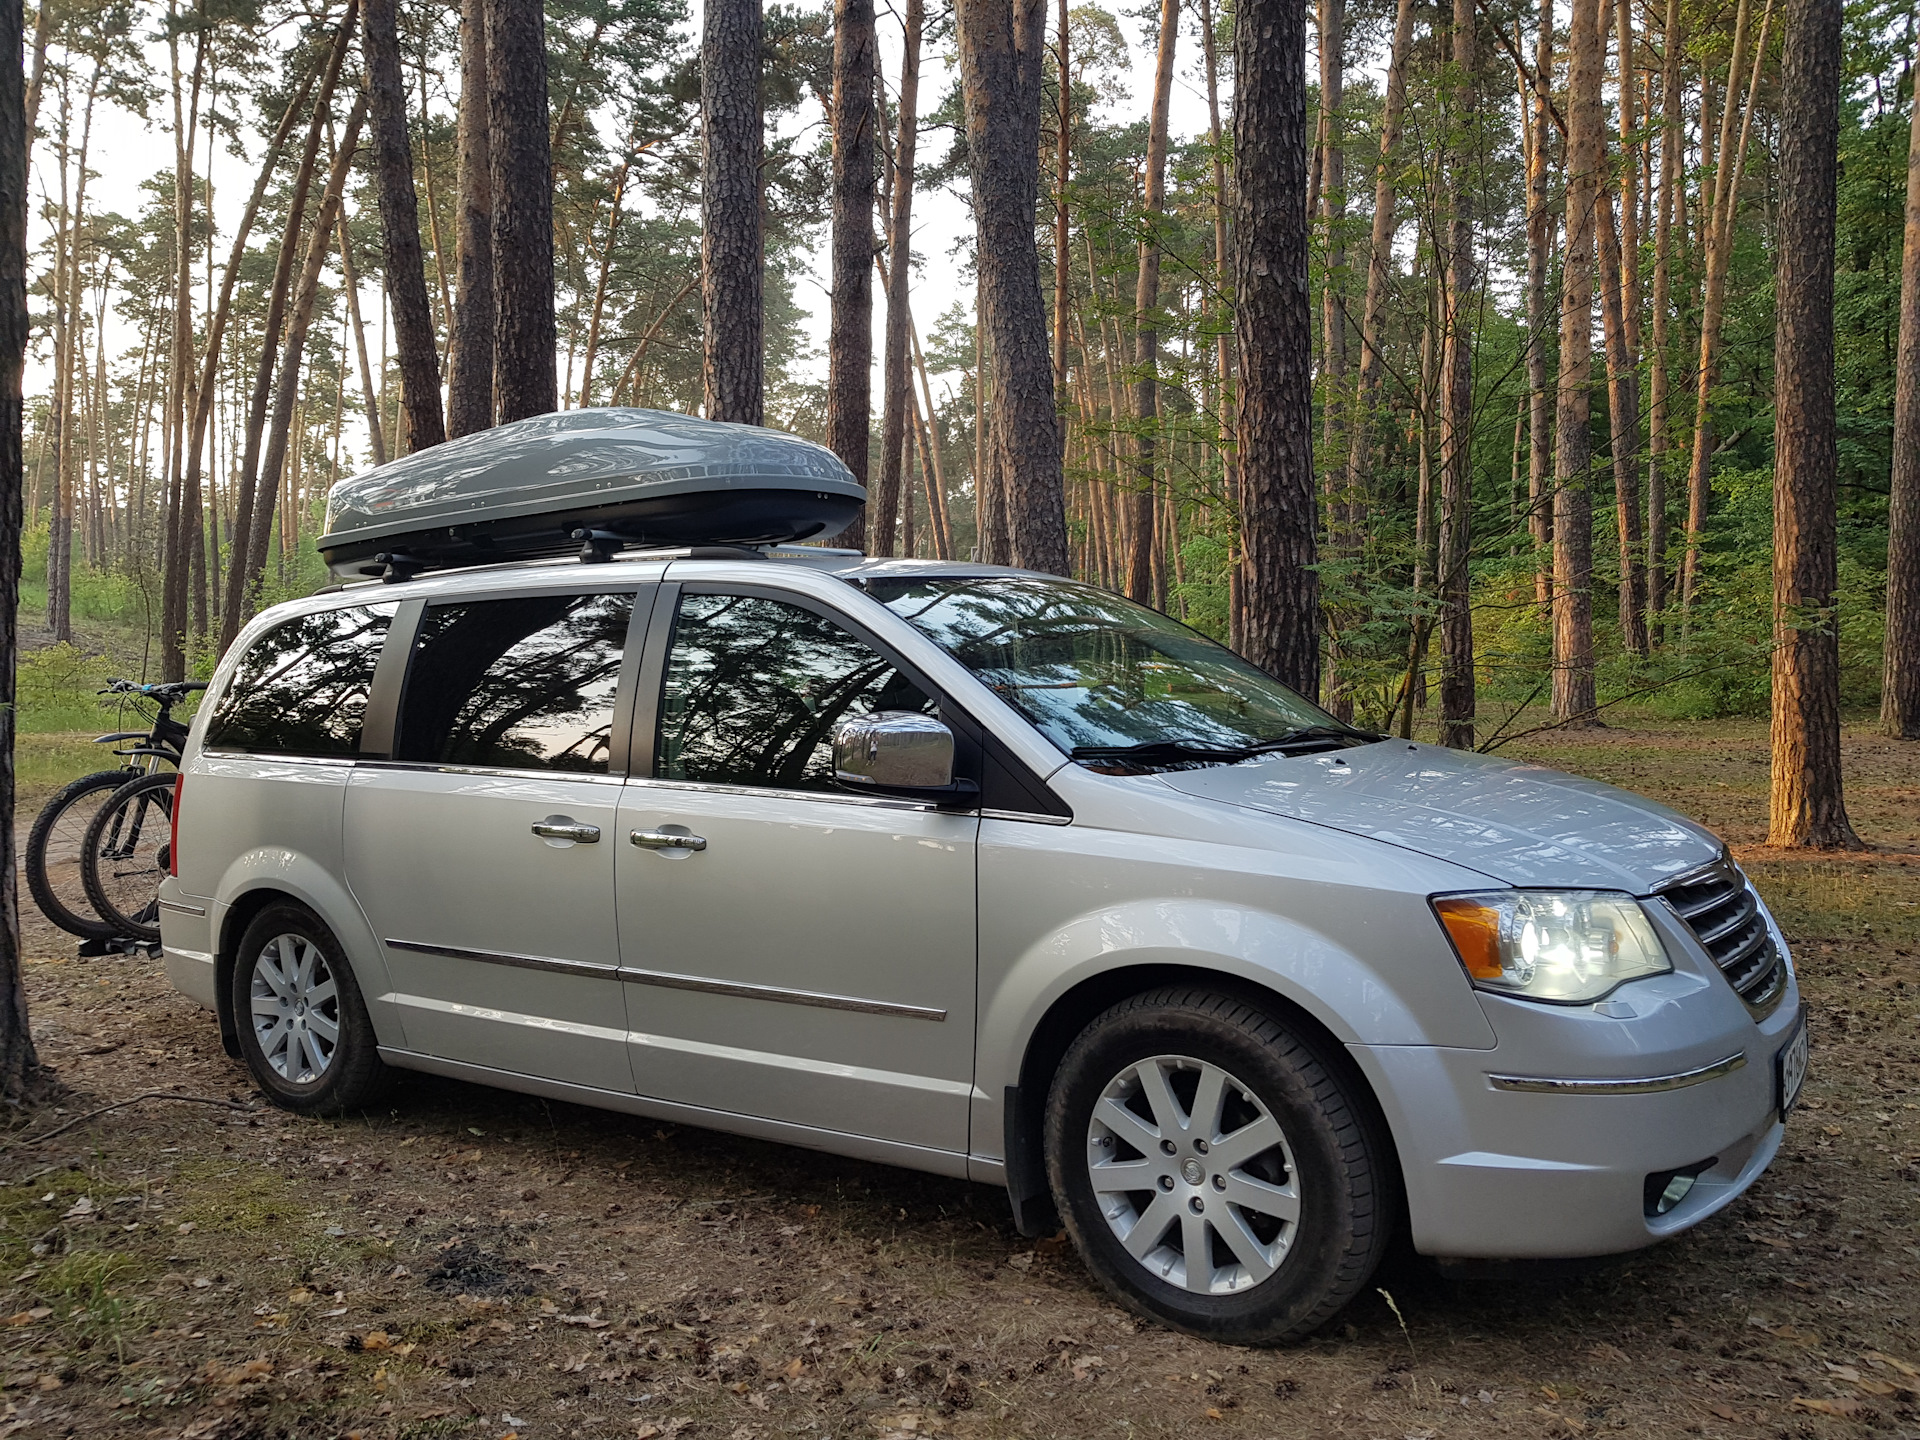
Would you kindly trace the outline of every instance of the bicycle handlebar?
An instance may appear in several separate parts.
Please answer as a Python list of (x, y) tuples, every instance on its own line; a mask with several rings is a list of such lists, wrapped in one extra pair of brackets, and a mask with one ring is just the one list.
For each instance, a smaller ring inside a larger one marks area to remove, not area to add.
[(113, 677), (106, 687), (97, 693), (102, 694), (130, 694), (155, 699), (167, 704), (175, 703), (189, 693), (206, 690), (208, 681), (200, 680), (151, 684), (140, 684)]

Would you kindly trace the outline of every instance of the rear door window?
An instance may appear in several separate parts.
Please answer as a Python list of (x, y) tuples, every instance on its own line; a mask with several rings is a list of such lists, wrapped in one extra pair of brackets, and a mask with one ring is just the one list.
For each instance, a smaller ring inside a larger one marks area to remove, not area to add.
[(399, 718), (396, 760), (489, 768), (605, 774), (608, 770), (620, 672), (634, 600), (631, 593), (538, 595), (428, 606), (415, 642)]
[(351, 756), (357, 751), (375, 667), (397, 604), (386, 604), (325, 610), (297, 617), (267, 631), (249, 646), (226, 687), (206, 730), (207, 749), (260, 754), (316, 757)]

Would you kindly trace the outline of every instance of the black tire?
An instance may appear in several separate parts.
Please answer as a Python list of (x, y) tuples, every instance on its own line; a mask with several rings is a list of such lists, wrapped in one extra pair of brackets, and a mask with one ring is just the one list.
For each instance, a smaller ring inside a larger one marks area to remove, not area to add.
[(48, 801), (35, 819), (24, 850), (23, 861), (29, 892), (42, 914), (57, 927), (83, 939), (100, 940), (112, 938), (117, 930), (98, 916), (86, 894), (82, 859), (87, 828), (102, 804), (135, 773), (127, 768), (91, 773), (68, 784)]
[(95, 814), (88, 827), (82, 847), (81, 867), (87, 897), (99, 918), (109, 926), (108, 935), (152, 942), (161, 938), (158, 914), (158, 888), (168, 872), (172, 806), (176, 775), (158, 771), (124, 783)]
[[(1273, 1344), (1306, 1335), (1327, 1322), (1363, 1288), (1385, 1252), (1397, 1212), (1396, 1171), (1367, 1097), (1355, 1093), (1345, 1067), (1273, 1016), (1248, 1003), (1199, 988), (1172, 987), (1129, 998), (1095, 1019), (1067, 1051), (1052, 1081), (1045, 1118), (1046, 1166), (1055, 1203), (1086, 1265), (1115, 1298), (1137, 1312), (1204, 1338), (1239, 1344)], [(1181, 1109), (1173, 1138), (1155, 1120), (1149, 1090), (1162, 1085)], [(1216, 1123), (1200, 1124), (1198, 1090), (1219, 1071)], [(1184, 1281), (1195, 1250), (1208, 1271), (1192, 1289)], [(1137, 1260), (1122, 1239), (1122, 1230), (1147, 1256)], [(1112, 1162), (1098, 1190), (1093, 1166)], [(1109, 1100), (1132, 1115), (1134, 1124), (1102, 1102)]]
[[(230, 999), (241, 1053), (256, 1082), (278, 1106), (308, 1115), (337, 1115), (363, 1109), (387, 1088), (392, 1074), (378, 1056), (373, 1028), (348, 960), (329, 928), (304, 906), (290, 901), (271, 903), (252, 919), (240, 940), (232, 970)], [(317, 989), (331, 981), (331, 992), (297, 1009), (282, 982), (291, 974), (304, 972)], [(264, 1003), (286, 1000), (277, 1014), (255, 1014), (256, 990)], [(335, 1032), (329, 1048), (325, 1037), (326, 1024)], [(325, 1023), (311, 1028), (301, 1022), (314, 1018)]]

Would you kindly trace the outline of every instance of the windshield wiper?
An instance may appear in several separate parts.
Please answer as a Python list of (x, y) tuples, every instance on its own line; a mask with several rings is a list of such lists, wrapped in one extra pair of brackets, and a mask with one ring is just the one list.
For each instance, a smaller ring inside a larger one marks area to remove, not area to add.
[(1115, 746), (1077, 746), (1070, 753), (1074, 760), (1115, 760), (1138, 764), (1176, 763), (1183, 761), (1232, 761), (1244, 759), (1256, 752), (1248, 746), (1218, 746), (1178, 740), (1156, 740), (1131, 745)]
[(1385, 737), (1353, 727), (1341, 725), (1316, 724), (1296, 728), (1274, 738), (1257, 742), (1245, 748), (1248, 754), (1260, 754), (1290, 748), (1305, 743), (1321, 740), (1350, 740), (1373, 744)]

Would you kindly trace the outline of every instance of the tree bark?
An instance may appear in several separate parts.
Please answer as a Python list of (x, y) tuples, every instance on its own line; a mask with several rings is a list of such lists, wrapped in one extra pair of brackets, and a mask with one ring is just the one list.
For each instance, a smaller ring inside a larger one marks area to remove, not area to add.
[(1065, 515), (1062, 459), (1035, 230), (1039, 172), (1039, 124), (1046, 11), (1042, 0), (957, 0), (956, 16), (974, 210), (980, 310), (993, 372), (988, 495), (998, 489), (1013, 561), (1028, 568), (1064, 575), (1070, 568)]
[(501, 423), (551, 413), (558, 408), (551, 164), (547, 67), (544, 21), (540, 0), (486, 0), (490, 186), (493, 200), (491, 246), (494, 261), (495, 333), (494, 401)]
[(1881, 724), (1886, 733), (1898, 739), (1920, 740), (1920, 104), (1914, 104), (1908, 163), (1900, 321), (1893, 424), (1885, 637)]
[[(0, 6), (0, 1099), (18, 1106), (36, 1097), (43, 1080), (30, 1027), (24, 985), (15, 839), (16, 674), (24, 464), (22, 381), (29, 331), (27, 296), (27, 190), (31, 129), (27, 118), (22, 64), (23, 14), (19, 5)], [(45, 40), (35, 40), (43, 56)]]
[(293, 178), (271, 286), (247, 416), (241, 464), (235, 484), (235, 507), (225, 603), (221, 607), (220, 649), (223, 654), (237, 634), (246, 599), (246, 577), (252, 565), (253, 512), (259, 505), (259, 461), (288, 297), (304, 227), (306, 205), (336, 87), (358, 18), (358, 0), (349, 0), (315, 96), (301, 162)]
[(1772, 668), (1772, 755), (1768, 844), (1787, 847), (1860, 848), (1844, 807), (1840, 745), (1840, 684), (1837, 621), (1837, 435), (1835, 407), (1833, 302), (1843, 5), (1840, 0), (1786, 0), (1782, 64), (1776, 273), (1774, 564), (1775, 645)]
[(631, 162), (631, 156), (623, 160), (616, 177), (611, 198), (608, 227), (602, 250), (582, 362), (582, 375), (578, 404), (581, 409), (592, 404), (592, 375), (601, 337), (602, 321), (617, 237), (622, 216), (622, 203)]
[(1627, 315), (1630, 296), (1623, 271), (1622, 242), (1618, 235), (1610, 196), (1604, 189), (1597, 198), (1596, 226), (1599, 239), (1603, 320), (1609, 393), (1609, 413), (1619, 561), (1618, 614), (1624, 644), (1631, 654), (1646, 655), (1648, 642), (1639, 564), (1642, 535), (1638, 480), (1638, 374)]
[(456, 232), (457, 274), (448, 353), (447, 432), (450, 438), (489, 428), (493, 422), (494, 331), (496, 322), (491, 234), (492, 214), (486, 16), (486, 0), (461, 0), (461, 91), (457, 121), (458, 189)]
[(1150, 111), (1142, 210), (1142, 237), (1137, 248), (1134, 375), (1135, 463), (1134, 491), (1130, 499), (1133, 522), (1127, 594), (1136, 601), (1151, 603), (1154, 591), (1152, 576), (1156, 538), (1157, 452), (1159, 420), (1158, 327), (1161, 256), (1160, 228), (1163, 222), (1170, 105), (1179, 16), (1179, 0), (1162, 0), (1155, 75)]
[(1472, 482), (1471, 457), (1473, 399), (1471, 306), (1476, 282), (1474, 255), (1473, 155), (1476, 149), (1476, 14), (1473, 0), (1453, 0), (1453, 97), (1449, 109), (1452, 157), (1449, 176), (1451, 225), (1445, 280), (1440, 428), (1441, 478), (1437, 588), (1441, 630), (1440, 743), (1453, 748), (1473, 749), (1476, 700), (1470, 585)]
[(399, 447), (404, 454), (441, 444), (447, 436), (441, 407), (437, 336), (427, 290), (408, 124), (408, 107), (399, 54), (395, 0), (365, 0), (363, 44), (367, 69), (373, 157), (375, 163), (384, 246), (385, 281), (392, 307), (395, 342), (402, 383), (404, 421)]
[(1603, 61), (1602, 16), (1604, 0), (1573, 0), (1569, 36), (1566, 241), (1562, 294), (1555, 472), (1552, 714), (1569, 724), (1592, 724), (1596, 704), (1592, 622), (1592, 560), (1589, 432), (1596, 219), (1605, 166), (1605, 133), (1601, 102)]
[(708, 0), (705, 6), (701, 57), (703, 234), (702, 277), (704, 409), (708, 419), (759, 425), (764, 418), (764, 381), (761, 201), (764, 136), (759, 90), (764, 26), (760, 0)]
[[(880, 494), (869, 548), (878, 555), (893, 554), (896, 516), (903, 506), (903, 458), (909, 443), (911, 367), (910, 257), (913, 188), (915, 181), (918, 118), (917, 91), (924, 22), (924, 0), (906, 0), (902, 65), (898, 96), (897, 136), (893, 152), (892, 212), (888, 220), (885, 348), (883, 358), (883, 405)], [(911, 488), (905, 491), (904, 508), (911, 517)]]
[[(192, 145), (205, 60), (207, 29), (197, 31), (190, 100), (182, 115), (177, 33), (169, 36), (175, 142), (174, 245), (174, 317), (167, 398), (166, 511), (161, 645), (162, 679), (173, 682), (185, 678), (185, 646), (190, 577), (190, 547), (199, 541), (197, 498), (186, 495), (183, 470), (183, 445), (191, 369), (192, 317), (191, 293)], [(169, 5), (170, 18), (178, 11)]]
[[(875, 89), (877, 38), (873, 0), (834, 0), (831, 211), (831, 296), (828, 343), (827, 442), (864, 489), (869, 480), (872, 336), (873, 218), (875, 210)], [(854, 549), (867, 548), (866, 517), (864, 510), (842, 531), (836, 543)]]
[(370, 364), (358, 292), (358, 270), (354, 258), (354, 247), (349, 217), (343, 204), (338, 223), (343, 280), (350, 328), (355, 349), (372, 459), (375, 465), (384, 465), (388, 458), (375, 385)]
[(1305, 10), (1303, 0), (1241, 0), (1234, 21), (1237, 92), (1233, 124), (1236, 161), (1235, 252), (1236, 333), (1239, 363), (1237, 450), (1242, 473), (1246, 612), (1243, 652), (1248, 659), (1307, 697), (1318, 694), (1320, 629), (1311, 404), (1311, 327), (1308, 303), (1308, 238), (1306, 196)]

